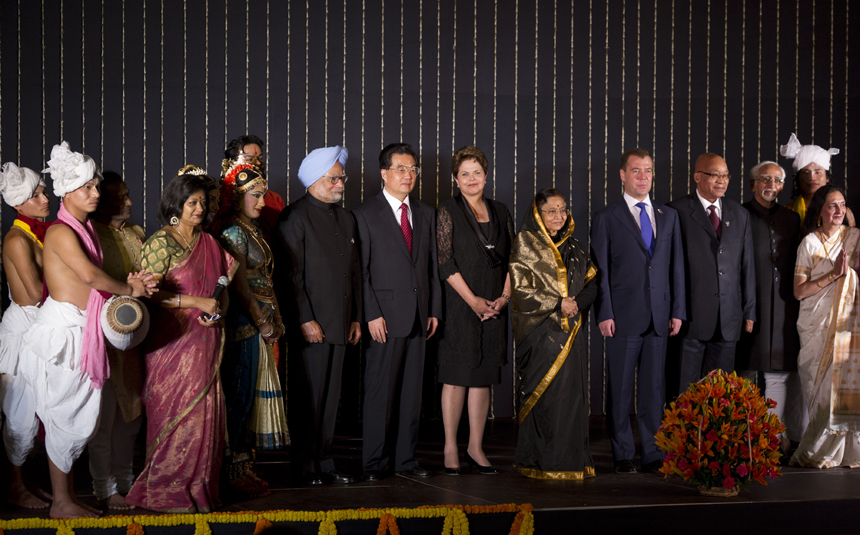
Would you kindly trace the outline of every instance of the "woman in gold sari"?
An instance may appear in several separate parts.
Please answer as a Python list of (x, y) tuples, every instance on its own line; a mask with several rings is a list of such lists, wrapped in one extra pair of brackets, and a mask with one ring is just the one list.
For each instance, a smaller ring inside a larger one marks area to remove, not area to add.
[(571, 236), (574, 226), (562, 192), (547, 187), (538, 193), (513, 244), (509, 267), (512, 284), (512, 319), (516, 349), (516, 356), (519, 434), (514, 466), (522, 474), (532, 478), (578, 480), (595, 475), (588, 437), (587, 357), (583, 324), (598, 291), (594, 278), (597, 270), (592, 265), (586, 248)]
[(204, 513), (212, 510), (219, 502), (218, 484), (225, 437), (225, 407), (219, 374), (224, 340), (221, 321), (216, 316), (227, 303), (226, 291), (219, 302), (211, 297), (220, 276), (232, 278), (236, 268), (235, 260), (222, 249), (214, 238), (200, 229), (206, 214), (206, 187), (200, 176), (180, 175), (172, 180), (163, 193), (159, 209), (159, 219), (165, 226), (150, 237), (143, 247), (141, 266), (161, 281), (160, 289), (151, 299), (152, 328), (144, 344), (146, 374), (142, 398), (147, 414), (146, 465), (126, 498), (127, 504), (163, 512)]
[(821, 468), (842, 466), (860, 467), (860, 331), (860, 286), (857, 273), (860, 248), (860, 229), (846, 227), (845, 195), (841, 189), (828, 184), (819, 188), (811, 199), (802, 231), (805, 236), (799, 246), (794, 281), (794, 294), (801, 302), (797, 326), (801, 342), (798, 367), (805, 402), (809, 411), (810, 422), (790, 463), (794, 465)]

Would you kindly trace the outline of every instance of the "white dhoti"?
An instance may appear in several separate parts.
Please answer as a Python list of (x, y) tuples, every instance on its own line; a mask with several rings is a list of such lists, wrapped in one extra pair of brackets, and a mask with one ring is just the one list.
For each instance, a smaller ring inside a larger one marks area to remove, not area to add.
[(22, 371), (32, 387), (36, 402), (36, 412), (45, 427), (45, 445), (50, 459), (63, 473), (69, 473), (73, 465), (96, 430), (100, 412), (101, 390), (93, 388), (88, 374), (80, 370), (81, 347), (84, 330), (86, 326), (86, 312), (69, 303), (59, 302), (49, 297), (39, 310), (34, 327), (24, 335), (20, 362)]
[(36, 409), (33, 391), (23, 376), (18, 373), (18, 367), (22, 336), (32, 327), (39, 308), (35, 306), (22, 307), (12, 302), (0, 323), (0, 374), (0, 399), (2, 399), (2, 410), (6, 417), (6, 424), (3, 430), (3, 439), (9, 461), (16, 466), (22, 466), (34, 446), (39, 424), (36, 414)]

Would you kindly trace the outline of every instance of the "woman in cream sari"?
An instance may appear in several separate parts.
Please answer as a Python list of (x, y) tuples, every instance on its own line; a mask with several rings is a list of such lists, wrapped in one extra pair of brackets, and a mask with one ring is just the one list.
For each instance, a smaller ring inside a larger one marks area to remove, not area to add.
[(790, 465), (824, 468), (841, 466), (860, 467), (860, 353), (860, 321), (857, 316), (860, 311), (858, 276), (858, 253), (860, 249), (860, 229), (850, 228), (845, 223), (846, 210), (844, 193), (837, 187), (826, 185), (816, 191), (808, 207), (802, 232), (805, 236), (799, 246), (794, 281), (794, 294), (801, 302), (797, 326), (801, 341), (798, 368), (805, 403), (809, 411), (810, 422), (798, 448), (791, 459)]

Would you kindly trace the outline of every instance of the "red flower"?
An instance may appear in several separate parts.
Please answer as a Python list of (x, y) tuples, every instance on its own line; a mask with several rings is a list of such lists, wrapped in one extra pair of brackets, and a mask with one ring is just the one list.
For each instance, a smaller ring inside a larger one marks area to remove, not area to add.
[(678, 463), (678, 468), (683, 471), (685, 471), (689, 466), (688, 462), (686, 458), (682, 458)]
[(724, 466), (723, 464), (722, 472), (723, 476), (727, 477), (728, 478), (731, 474), (731, 468), (729, 464), (725, 464)]
[(713, 442), (718, 442), (720, 438), (715, 429), (712, 429), (707, 433), (706, 438), (709, 440)]
[(748, 468), (746, 464), (740, 464), (736, 469), (736, 473), (741, 477), (745, 477), (749, 472)]
[(727, 477), (723, 480), (723, 484), (722, 484), (724, 488), (729, 489), (733, 488), (735, 485), (735, 481), (732, 477)]

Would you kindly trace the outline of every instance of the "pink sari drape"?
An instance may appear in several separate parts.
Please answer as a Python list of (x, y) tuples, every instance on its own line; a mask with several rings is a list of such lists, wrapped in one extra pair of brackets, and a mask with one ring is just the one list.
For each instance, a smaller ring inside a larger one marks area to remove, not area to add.
[[(218, 482), (225, 440), (225, 410), (219, 372), (224, 341), (221, 325), (208, 328), (200, 325), (197, 320), (201, 313), (198, 309), (166, 309), (151, 306), (152, 326), (144, 347), (146, 375), (143, 396), (147, 417), (147, 447), (145, 467), (126, 498), (128, 504), (165, 512), (207, 512), (218, 504)], [(232, 279), (236, 266), (233, 259), (208, 233), (202, 231), (190, 255), (166, 273), (161, 288), (165, 291), (198, 296), (211, 296), (220, 275)]]

